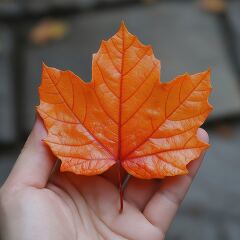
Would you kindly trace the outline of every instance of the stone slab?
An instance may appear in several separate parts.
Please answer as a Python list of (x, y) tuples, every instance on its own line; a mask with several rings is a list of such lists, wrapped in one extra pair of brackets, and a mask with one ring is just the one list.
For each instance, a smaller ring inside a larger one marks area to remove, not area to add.
[(230, 240), (239, 240), (240, 232), (240, 228), (239, 226), (240, 222), (232, 221), (226, 221), (224, 224), (224, 228), (226, 233), (226, 237)]
[(27, 58), (28, 66), (26, 76), (26, 97), (25, 101), (27, 110), (26, 115), (26, 125), (30, 127), (29, 121), (33, 120), (33, 107), (37, 102), (37, 94), (36, 90), (40, 80), (41, 62), (45, 61), (48, 65), (63, 69), (69, 69), (80, 75), (83, 79), (88, 80), (91, 78), (91, 57), (92, 53), (96, 52), (102, 39), (106, 39), (116, 32), (119, 26), (120, 21), (124, 19), (130, 31), (137, 35), (144, 43), (152, 44), (157, 57), (161, 59), (162, 65), (162, 81), (167, 81), (184, 72), (196, 73), (207, 69), (211, 66), (212, 72), (213, 92), (211, 98), (211, 102), (215, 107), (211, 118), (214, 119), (234, 114), (239, 114), (240, 110), (240, 96), (238, 90), (237, 83), (238, 77), (236, 76), (230, 61), (221, 32), (218, 20), (213, 16), (201, 11), (197, 4), (191, 3), (169, 3), (165, 2), (157, 4), (141, 5), (129, 8), (123, 8), (78, 16), (70, 21), (70, 25), (71, 29), (70, 34), (66, 39), (38, 49), (29, 47), (27, 54)]
[[(236, 56), (239, 70), (240, 72), (240, 2), (238, 1), (230, 1), (228, 4), (227, 12), (226, 16), (229, 23), (230, 28), (233, 35), (233, 40), (235, 51)], [(240, 83), (240, 78), (239, 81)]]
[(65, 8), (65, 9), (69, 7), (82, 7), (80, 8), (90, 7), (98, 3), (98, 0), (40, 0), (42, 1), (36, 0), (31, 0), (29, 1), (25, 1), (25, 9), (32, 12), (37, 12), (37, 13), (46, 11), (57, 8)]
[(100, 6), (103, 4), (114, 4), (122, 2), (123, 3), (129, 2), (133, 2), (135, 0), (40, 0), (42, 1), (36, 0), (25, 0), (25, 4), (24, 6), (25, 10), (38, 13), (41, 12), (47, 11), (53, 9), (64, 9), (76, 7), (81, 9), (94, 7), (96, 6)]
[(13, 85), (13, 81), (11, 73), (12, 73), (11, 64), (11, 57), (13, 44), (12, 39), (12, 35), (10, 31), (6, 26), (0, 25), (1, 32), (0, 33), (0, 71), (1, 75), (0, 80), (0, 142), (9, 142), (13, 141), (15, 137), (16, 131), (14, 124), (15, 114), (14, 104)]
[(17, 158), (17, 153), (13, 152), (15, 153), (0, 154), (0, 188), (8, 176)]
[(218, 234), (217, 227), (215, 223), (206, 218), (194, 218), (182, 215), (178, 215), (175, 219), (166, 237), (166, 240), (204, 240), (202, 239), (211, 240), (215, 240), (219, 239)]

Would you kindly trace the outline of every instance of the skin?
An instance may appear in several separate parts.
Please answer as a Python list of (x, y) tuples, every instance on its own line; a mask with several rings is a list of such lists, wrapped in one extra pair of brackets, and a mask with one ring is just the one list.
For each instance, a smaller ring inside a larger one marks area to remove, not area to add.
[[(168, 229), (201, 163), (203, 156), (189, 164), (189, 175), (171, 177), (163, 180), (142, 180), (131, 177), (126, 185), (124, 192), (124, 208), (122, 214), (119, 214), (119, 195), (114, 168), (102, 176), (85, 177), (69, 173), (60, 173), (54, 157), (45, 144), (41, 141), (47, 134), (41, 120), (38, 118), (28, 139), (8, 178), (0, 190), (0, 239), (5, 240), (60, 240), (64, 239), (79, 240), (125, 240), (163, 240)], [(202, 129), (198, 129), (198, 136), (204, 141), (208, 142), (208, 134)]]

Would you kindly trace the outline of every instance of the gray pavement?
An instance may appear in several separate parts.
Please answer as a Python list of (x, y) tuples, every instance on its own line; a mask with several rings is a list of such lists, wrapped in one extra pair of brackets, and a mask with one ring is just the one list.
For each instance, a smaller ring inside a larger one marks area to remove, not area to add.
[(6, 154), (0, 154), (0, 186), (2, 185), (9, 174), (12, 168), (19, 153), (14, 151), (15, 152), (4, 153)]
[(237, 62), (239, 70), (240, 68), (240, 22), (239, 18), (240, 14), (240, 2), (238, 1), (231, 1), (228, 5), (227, 11), (227, 15), (226, 15), (229, 22), (229, 25), (230, 29), (233, 39), (232, 43), (234, 44), (234, 48), (236, 49), (234, 52)]
[(12, 74), (10, 66), (11, 60), (11, 56), (13, 44), (12, 40), (13, 40), (12, 34), (9, 28), (4, 25), (0, 25), (0, 30), (1, 28), (0, 35), (0, 142), (10, 142), (14, 140), (16, 132), (15, 133), (14, 122), (15, 117), (14, 112), (15, 112), (14, 105), (14, 99), (12, 96), (13, 87)]
[(166, 238), (166, 240), (201, 240), (219, 240), (218, 236), (219, 236), (218, 228), (216, 224), (216, 223), (205, 217), (203, 218), (188, 216), (183, 214), (179, 214), (172, 225), (170, 230)]

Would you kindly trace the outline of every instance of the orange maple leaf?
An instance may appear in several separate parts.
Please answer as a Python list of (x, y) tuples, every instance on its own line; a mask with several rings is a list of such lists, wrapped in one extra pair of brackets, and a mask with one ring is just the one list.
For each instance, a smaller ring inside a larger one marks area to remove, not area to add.
[(199, 140), (196, 134), (197, 130), (207, 117), (213, 107), (207, 102), (211, 90), (210, 81), (210, 70), (193, 75), (184, 74), (167, 83), (160, 83), (160, 62), (153, 55), (152, 47), (143, 45), (136, 36), (132, 35), (122, 23), (118, 32), (109, 41), (102, 41), (100, 49), (93, 57), (92, 68), (92, 79), (91, 83), (86, 83), (70, 71), (62, 71), (43, 65), (42, 82), (39, 88), (40, 104), (37, 109), (48, 131), (48, 135), (45, 141), (53, 152), (62, 162), (60, 171), (68, 171), (84, 175), (94, 175), (103, 173), (116, 163), (119, 168), (123, 167), (129, 174), (139, 178), (148, 179), (185, 174), (188, 172), (186, 165), (191, 161), (197, 158), (209, 145)]

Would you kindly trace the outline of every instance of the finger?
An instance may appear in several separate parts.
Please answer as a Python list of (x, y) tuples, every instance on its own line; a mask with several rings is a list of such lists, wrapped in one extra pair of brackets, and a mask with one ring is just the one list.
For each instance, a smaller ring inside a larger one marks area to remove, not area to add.
[(7, 180), (8, 183), (13, 184), (23, 184), (36, 187), (41, 188), (45, 187), (52, 170), (55, 163), (55, 158), (42, 140), (46, 137), (47, 133), (39, 116), (38, 115), (33, 128), (23, 148), (21, 153), (18, 158)]
[(155, 193), (159, 186), (159, 184), (161, 180), (147, 180), (139, 179), (132, 177), (131, 177), (128, 182), (124, 191), (124, 199), (132, 205), (136, 207), (139, 211), (143, 211), (146, 205), (149, 201), (153, 194)]
[[(151, 223), (159, 228), (164, 232), (166, 232), (170, 225), (175, 215), (178, 208), (186, 193), (189, 188), (191, 183), (199, 168), (201, 164), (204, 154), (202, 154), (199, 159), (194, 161), (189, 164), (189, 174), (184, 176), (169, 177), (162, 181), (161, 185), (157, 191), (146, 206), (143, 212), (145, 216)], [(203, 129), (199, 129), (198, 134), (199, 138), (208, 143), (208, 135)]]

